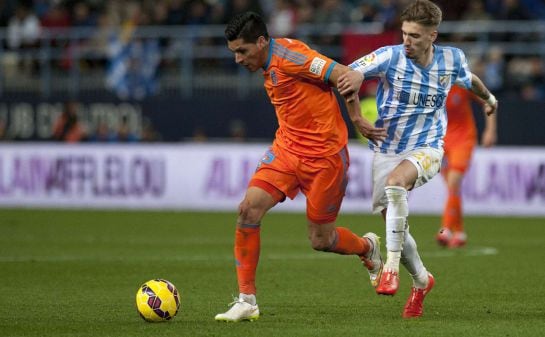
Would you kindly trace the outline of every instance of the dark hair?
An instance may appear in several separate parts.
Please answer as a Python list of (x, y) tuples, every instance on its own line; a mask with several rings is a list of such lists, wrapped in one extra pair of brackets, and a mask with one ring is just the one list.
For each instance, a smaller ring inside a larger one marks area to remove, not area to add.
[(244, 42), (251, 43), (255, 43), (260, 36), (264, 36), (268, 41), (269, 37), (266, 25), (261, 16), (253, 12), (247, 12), (238, 14), (231, 19), (225, 30), (225, 36), (228, 41), (232, 41), (241, 38)]
[(440, 8), (435, 4), (428, 0), (417, 0), (406, 8), (401, 14), (400, 17), (401, 22), (415, 22), (422, 25), (430, 27), (438, 27), (442, 20), (442, 12)]

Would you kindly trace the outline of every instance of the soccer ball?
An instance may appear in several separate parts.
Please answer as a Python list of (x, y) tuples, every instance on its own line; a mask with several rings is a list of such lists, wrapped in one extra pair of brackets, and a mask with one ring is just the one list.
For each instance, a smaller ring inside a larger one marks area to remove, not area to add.
[(169, 281), (162, 279), (153, 279), (143, 284), (138, 290), (136, 294), (136, 303), (137, 309), (141, 317), (148, 322), (161, 322), (170, 320), (176, 315), (180, 305), (180, 294), (174, 285)]

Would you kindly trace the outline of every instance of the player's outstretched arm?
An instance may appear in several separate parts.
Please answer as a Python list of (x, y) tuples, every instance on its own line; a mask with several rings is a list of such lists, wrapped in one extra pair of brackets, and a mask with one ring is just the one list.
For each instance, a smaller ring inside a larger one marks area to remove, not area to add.
[(372, 142), (376, 144), (376, 141), (383, 140), (386, 138), (387, 134), (385, 128), (377, 128), (361, 115), (359, 97), (358, 98), (359, 87), (362, 83), (360, 82), (355, 91), (347, 91), (343, 94), (339, 88), (340, 79), (347, 74), (356, 72), (345, 66), (340, 64), (336, 64), (333, 69), (329, 79), (331, 85), (336, 87), (343, 96), (345, 100), (349, 117), (351, 120), (357, 131)]
[(496, 116), (498, 114), (491, 114), (493, 115), (485, 116), (485, 127), (482, 134), (481, 139), (481, 145), (484, 147), (491, 147), (495, 145), (497, 141)]
[(349, 69), (350, 70), (342, 74), (339, 78), (337, 87), (341, 95), (350, 101), (352, 100), (352, 95), (357, 94), (359, 91), (363, 81), (364, 77), (362, 73)]
[(484, 100), (484, 109), (485, 113), (489, 116), (495, 113), (498, 107), (498, 102), (494, 95), (488, 90), (480, 78), (476, 74), (472, 74), (471, 86), (470, 90), (479, 97)]
[(358, 132), (365, 137), (371, 142), (376, 145), (378, 141), (382, 141), (387, 137), (387, 133), (385, 128), (377, 128), (370, 122), (361, 115), (359, 98), (357, 94), (355, 94), (349, 99), (345, 98), (348, 114), (353, 124)]
[(483, 132), (481, 140), (481, 144), (485, 147), (490, 147), (494, 145), (497, 141), (496, 118), (496, 113), (498, 106), (498, 102), (494, 95), (488, 90), (480, 78), (476, 75), (472, 73), (471, 90), (474, 93), (484, 101), (483, 109), (486, 114), (485, 119), (485, 128)]
[(330, 77), (330, 81), (332, 85), (336, 87), (341, 95), (347, 100), (352, 101), (353, 95), (357, 95), (360, 89), (363, 79), (363, 75), (359, 72), (353, 70), (346, 66), (340, 64), (336, 64), (334, 68)]

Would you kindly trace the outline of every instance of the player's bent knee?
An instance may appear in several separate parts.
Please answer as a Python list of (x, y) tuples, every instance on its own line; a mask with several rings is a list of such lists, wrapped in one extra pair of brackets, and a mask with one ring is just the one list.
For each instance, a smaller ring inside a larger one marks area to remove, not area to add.
[(398, 176), (389, 176), (386, 181), (386, 186), (390, 186), (405, 187), (405, 182)]
[(328, 251), (331, 247), (332, 243), (330, 237), (330, 235), (325, 235), (325, 233), (321, 233), (319, 234), (315, 233), (311, 233), (309, 236), (310, 243), (312, 248), (313, 249), (317, 251)]
[(239, 209), (239, 223), (244, 224), (248, 224), (248, 223), (252, 224), (259, 223), (265, 212), (264, 208), (253, 205), (245, 200), (240, 204)]

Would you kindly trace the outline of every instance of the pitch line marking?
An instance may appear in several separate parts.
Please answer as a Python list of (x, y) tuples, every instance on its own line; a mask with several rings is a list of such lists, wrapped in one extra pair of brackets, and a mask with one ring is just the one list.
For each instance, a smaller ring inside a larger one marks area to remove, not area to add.
[(491, 247), (465, 247), (467, 248), (453, 249), (446, 249), (435, 251), (425, 251), (420, 253), (421, 256), (428, 258), (436, 258), (468, 256), (468, 257), (497, 255), (499, 252), (497, 248)]
[[(46, 262), (94, 262), (98, 261), (107, 262), (121, 262), (158, 261), (207, 261), (211, 262), (218, 261), (230, 261), (235, 258), (231, 255), (221, 255), (216, 255), (172, 256), (169, 257), (161, 256), (146, 256), (118, 257), (104, 256), (100, 257), (94, 256), (79, 256), (75, 255), (57, 256), (0, 256), (0, 263)], [(490, 256), (499, 254), (498, 248), (490, 247), (469, 247), (471, 248), (451, 249), (446, 249), (434, 251), (426, 251), (420, 252), (420, 255), (426, 258), (447, 258), (465, 256), (471, 257), (480, 256)], [(313, 252), (307, 253), (280, 253), (262, 254), (262, 258), (268, 260), (310, 260), (338, 258), (338, 254), (329, 254)]]

